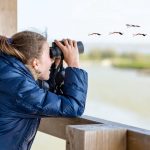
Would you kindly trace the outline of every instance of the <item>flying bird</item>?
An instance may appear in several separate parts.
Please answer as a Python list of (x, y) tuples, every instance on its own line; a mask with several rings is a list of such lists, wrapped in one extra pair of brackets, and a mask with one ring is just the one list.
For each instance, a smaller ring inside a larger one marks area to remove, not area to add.
[(126, 24), (127, 27), (142, 27), (138, 25), (129, 24)]
[(92, 33), (88, 34), (89, 36), (93, 35), (97, 35), (100, 36), (102, 34), (98, 33)]
[(138, 34), (133, 34), (133, 36), (139, 36), (137, 35), (145, 36), (148, 34), (140, 33), (136, 33)]
[(122, 35), (124, 34), (121, 32), (110, 32), (109, 35), (113, 34), (117, 34)]

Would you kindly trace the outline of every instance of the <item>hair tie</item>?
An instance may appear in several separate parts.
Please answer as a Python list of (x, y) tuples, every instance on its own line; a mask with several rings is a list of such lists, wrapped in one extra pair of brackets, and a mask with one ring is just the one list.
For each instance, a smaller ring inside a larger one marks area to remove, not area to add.
[(8, 44), (12, 44), (13, 40), (12, 38), (8, 38), (7, 40)]

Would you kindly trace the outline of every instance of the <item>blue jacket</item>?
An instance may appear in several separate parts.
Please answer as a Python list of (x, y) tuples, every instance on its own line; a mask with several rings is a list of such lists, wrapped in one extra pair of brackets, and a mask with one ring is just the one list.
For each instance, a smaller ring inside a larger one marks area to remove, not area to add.
[(87, 92), (87, 73), (83, 70), (78, 68), (74, 68), (68, 67), (65, 72), (64, 87), (63, 91), (64, 95), (57, 95), (49, 91), (47, 91), (39, 87), (37, 83), (30, 72), (23, 63), (14, 57), (6, 55), (1, 53), (0, 56), (0, 150), (29, 150), (31, 146), (39, 125), (41, 117), (54, 116), (59, 116), (74, 117), (82, 115), (85, 107), (85, 103)]

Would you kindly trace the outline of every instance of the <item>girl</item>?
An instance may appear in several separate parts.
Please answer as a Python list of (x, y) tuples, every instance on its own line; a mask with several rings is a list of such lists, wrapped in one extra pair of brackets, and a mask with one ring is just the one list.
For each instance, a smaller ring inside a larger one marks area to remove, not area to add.
[(55, 42), (62, 51), (64, 56), (64, 60), (68, 66), (65, 70), (65, 75), (63, 89), (62, 87), (63, 94), (59, 95), (48, 90), (46, 90), (40, 87), (37, 82), (39, 80), (49, 80), (50, 68), (53, 62), (49, 55), (49, 46), (47, 41), (45, 37), (38, 33), (29, 31), (24, 31), (15, 34), (10, 38), (0, 36), (0, 144), (1, 150), (30, 150), (33, 141), (37, 131), (40, 121), (41, 117), (53, 116), (57, 116), (74, 117), (82, 115), (85, 107), (85, 103), (87, 92), (87, 73), (83, 70), (79, 68), (79, 56), (78, 49), (76, 41), (69, 40), (65, 39), (63, 42), (64, 44), (56, 40)]

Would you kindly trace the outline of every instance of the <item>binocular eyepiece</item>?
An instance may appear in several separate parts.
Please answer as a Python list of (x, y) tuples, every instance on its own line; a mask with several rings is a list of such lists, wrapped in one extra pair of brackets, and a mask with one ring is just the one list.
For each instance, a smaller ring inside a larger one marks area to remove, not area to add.
[[(63, 57), (63, 52), (61, 50), (56, 44), (55, 42), (52, 42), (52, 47), (50, 47), (50, 58), (55, 58), (59, 57), (63, 58), (64, 56)], [(82, 42), (81, 41), (77, 41), (77, 46), (79, 51), (79, 55), (80, 54), (84, 52), (84, 47)], [(60, 42), (63, 44), (63, 41)]]

